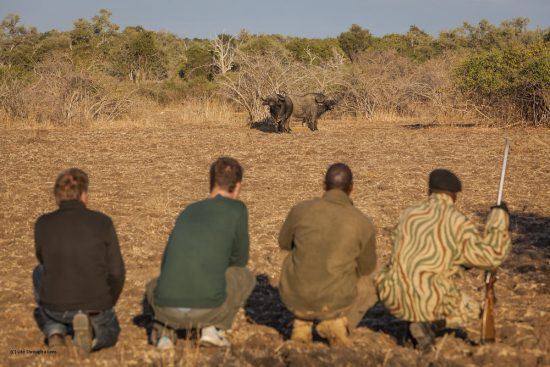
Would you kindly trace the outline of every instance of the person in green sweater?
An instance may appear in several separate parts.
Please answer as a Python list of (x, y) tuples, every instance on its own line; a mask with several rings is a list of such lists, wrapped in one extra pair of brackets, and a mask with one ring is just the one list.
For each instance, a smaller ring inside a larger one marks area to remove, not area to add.
[(180, 214), (170, 235), (163, 255), (160, 276), (149, 282), (146, 288), (147, 300), (154, 310), (155, 321), (152, 339), (159, 349), (172, 348), (177, 338), (175, 331), (179, 329), (200, 329), (200, 344), (228, 347), (229, 343), (225, 336), (225, 330), (231, 329), (233, 319), (252, 291), (255, 284), (254, 276), (246, 267), (249, 257), (248, 213), (245, 204), (237, 199), (240, 193), (243, 169), (235, 159), (227, 157), (221, 157), (210, 166), (210, 192), (209, 196), (186, 207)]

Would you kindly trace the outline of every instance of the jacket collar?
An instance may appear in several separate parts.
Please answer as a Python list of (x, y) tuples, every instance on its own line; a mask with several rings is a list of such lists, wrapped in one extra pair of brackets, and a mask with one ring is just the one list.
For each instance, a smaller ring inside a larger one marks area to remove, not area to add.
[(60, 202), (59, 207), (60, 210), (69, 209), (82, 209), (86, 207), (84, 203), (79, 200), (65, 200)]
[(432, 193), (429, 198), (430, 201), (434, 201), (445, 205), (454, 205), (454, 203), (452, 199), (449, 195), (442, 193)]
[(323, 199), (330, 202), (342, 205), (353, 205), (353, 203), (350, 197), (343, 191), (339, 189), (332, 189), (330, 190), (325, 192), (323, 196)]

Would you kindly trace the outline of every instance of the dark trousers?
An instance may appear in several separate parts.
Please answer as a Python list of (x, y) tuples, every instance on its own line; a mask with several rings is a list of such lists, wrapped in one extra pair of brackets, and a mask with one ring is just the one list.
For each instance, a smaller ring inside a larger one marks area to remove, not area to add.
[(227, 330), (231, 328), (235, 315), (244, 304), (251, 293), (255, 285), (255, 279), (251, 272), (245, 267), (229, 267), (226, 271), (226, 289), (227, 297), (224, 303), (220, 307), (209, 309), (191, 309), (185, 313), (181, 309), (170, 307), (162, 307), (155, 304), (154, 296), (154, 292), (157, 282), (157, 277), (149, 282), (146, 287), (146, 295), (148, 303), (152, 306), (155, 316), (155, 320), (174, 329), (184, 329), (201, 328), (211, 326), (215, 326), (221, 329)]
[[(43, 272), (44, 270), (42, 265), (38, 265), (33, 271), (33, 281), (34, 295), (38, 306), (34, 311), (34, 317), (39, 327), (47, 338), (54, 334), (59, 334), (64, 335), (69, 334), (73, 334), (72, 323), (73, 318), (80, 310), (58, 311), (52, 311), (40, 306), (39, 291), (41, 287)], [(94, 337), (92, 350), (97, 350), (115, 345), (118, 339), (120, 328), (116, 314), (113, 309), (103, 311), (91, 312), (88, 309), (81, 312), (88, 313), (93, 330)]]

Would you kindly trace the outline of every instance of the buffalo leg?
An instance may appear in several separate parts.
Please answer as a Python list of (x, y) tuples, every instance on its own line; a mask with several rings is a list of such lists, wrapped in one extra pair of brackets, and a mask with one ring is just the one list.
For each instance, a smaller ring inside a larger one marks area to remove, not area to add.
[(308, 122), (308, 128), (312, 131), (316, 130), (315, 129), (315, 120), (313, 119), (309, 119)]
[(290, 120), (291, 119), (287, 118), (283, 120), (284, 131), (288, 133), (290, 133), (291, 129), (290, 128)]

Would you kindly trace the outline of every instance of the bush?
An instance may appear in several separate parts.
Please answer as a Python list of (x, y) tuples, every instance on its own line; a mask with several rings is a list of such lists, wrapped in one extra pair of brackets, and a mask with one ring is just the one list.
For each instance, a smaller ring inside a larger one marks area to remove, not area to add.
[(473, 54), (457, 69), (456, 74), (457, 83), (462, 93), (473, 103), (478, 107), (480, 113), (487, 118), (495, 118), (510, 121), (518, 119), (524, 119), (536, 124), (548, 124), (548, 102), (544, 97), (550, 87), (550, 49), (547, 44), (542, 42), (526, 47), (513, 47), (506, 49), (494, 49)]
[(24, 83), (17, 76), (2, 74), (2, 91), (0, 91), (0, 106), (9, 117), (16, 119), (24, 119), (42, 123), (50, 122), (55, 124), (74, 123), (83, 123), (93, 119), (113, 120), (128, 112), (131, 102), (127, 95), (116, 90), (112, 85), (106, 86), (99, 82), (99, 79), (85, 73), (76, 71), (73, 64), (63, 55), (55, 55), (40, 63), (35, 68), (36, 78), (31, 79)]

